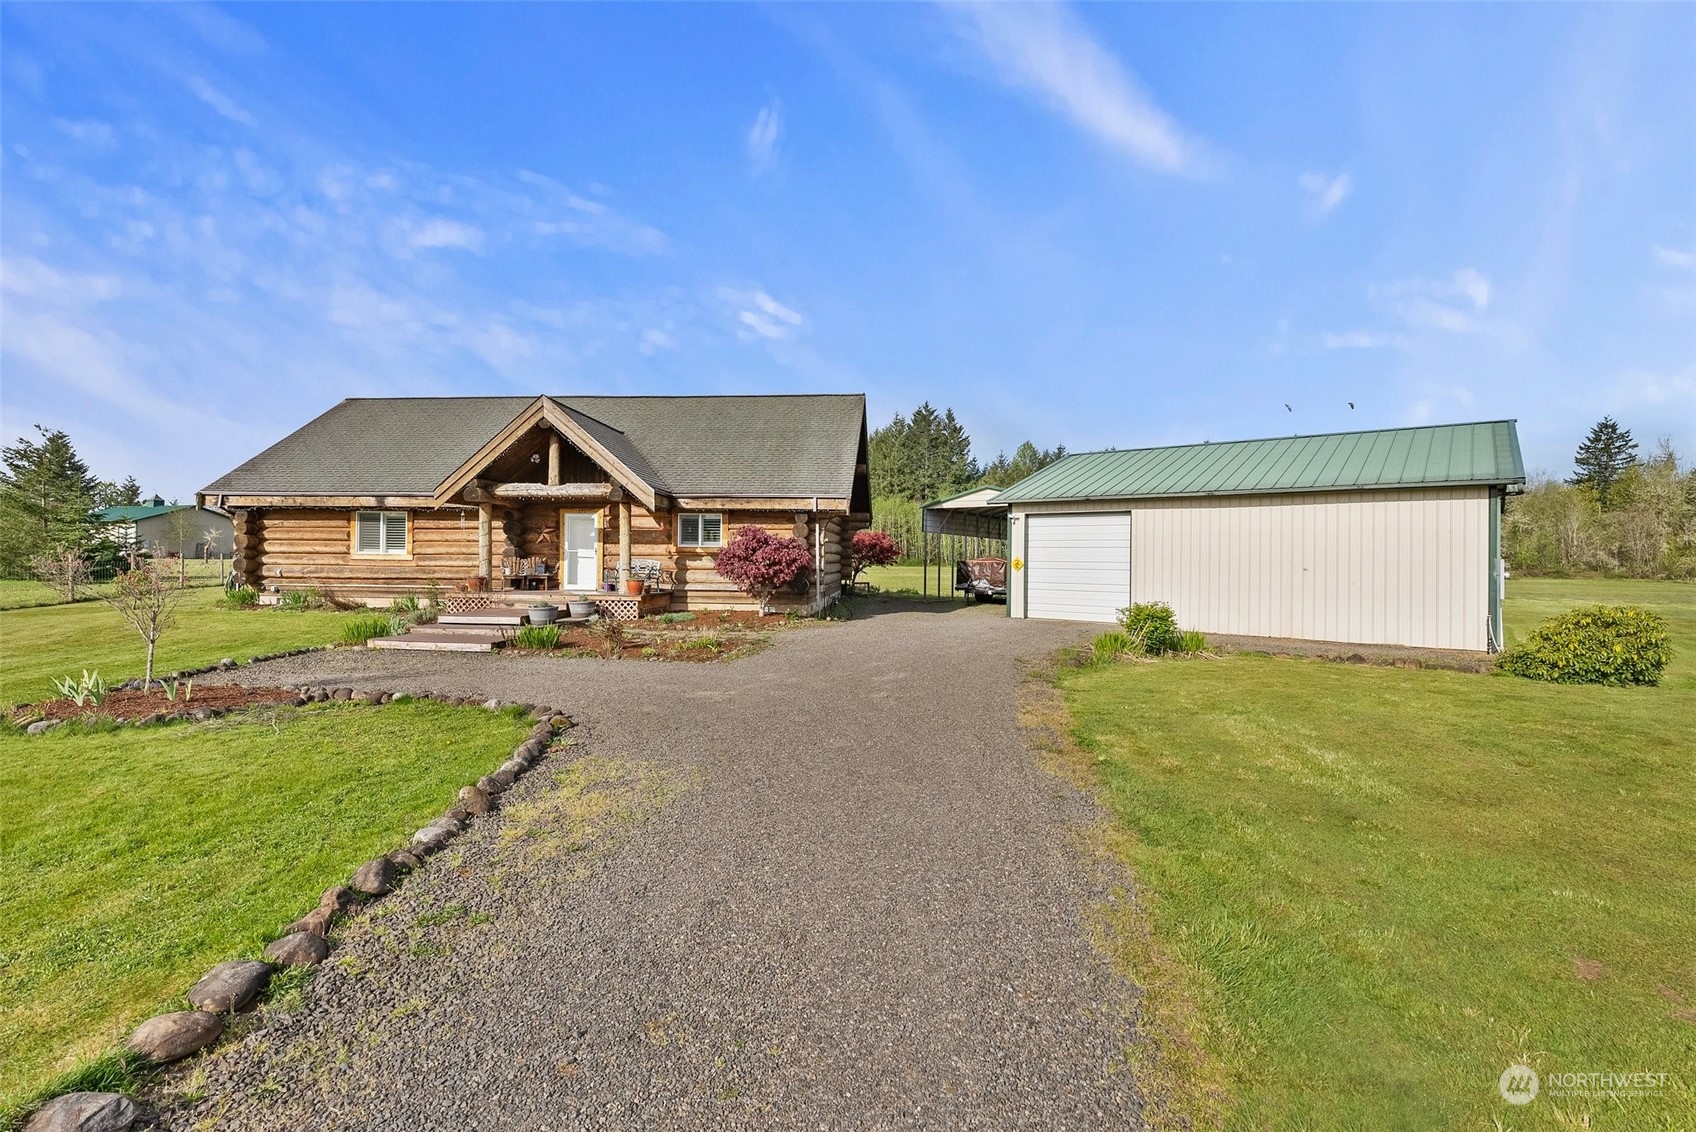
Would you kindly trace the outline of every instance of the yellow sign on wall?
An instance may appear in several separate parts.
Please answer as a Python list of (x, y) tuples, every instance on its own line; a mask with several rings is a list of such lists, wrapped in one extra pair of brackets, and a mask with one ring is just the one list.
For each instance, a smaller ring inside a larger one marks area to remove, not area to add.
[(1011, 566), (1014, 571), (1020, 571), (1023, 567), (1023, 562), (1022, 558), (1016, 557), (1011, 560)]

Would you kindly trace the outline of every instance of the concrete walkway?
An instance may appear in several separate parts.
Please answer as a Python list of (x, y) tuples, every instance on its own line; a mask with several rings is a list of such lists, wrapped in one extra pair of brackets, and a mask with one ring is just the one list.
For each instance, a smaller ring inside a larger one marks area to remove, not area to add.
[(537, 842), (501, 838), (495, 814), (354, 928), (294, 1011), (274, 1011), (202, 1064), (204, 1091), (186, 1101), (160, 1089), (161, 1127), (366, 1129), (563, 1128), (1131, 1128), (1141, 1122), (1125, 1061), (1133, 994), (1088, 944), (1079, 916), (1091, 897), (1065, 845), (1066, 823), (1090, 815), (1086, 802), (1036, 768), (1015, 727), (1015, 696), (1026, 664), (1088, 634), (1084, 626), (1006, 620), (995, 607), (877, 612), (853, 622), (786, 631), (768, 652), (732, 663), (690, 664), (340, 651), (243, 669), (242, 681), (269, 684), (318, 679), (337, 684), (483, 694), (562, 705), (578, 717), (581, 757), (670, 785), (670, 801), (648, 806), (631, 786), (629, 821), (599, 820), (593, 845), (551, 845), (548, 831), (568, 835), (572, 810), (557, 798), (569, 764), (530, 778), (512, 800), (529, 811)]

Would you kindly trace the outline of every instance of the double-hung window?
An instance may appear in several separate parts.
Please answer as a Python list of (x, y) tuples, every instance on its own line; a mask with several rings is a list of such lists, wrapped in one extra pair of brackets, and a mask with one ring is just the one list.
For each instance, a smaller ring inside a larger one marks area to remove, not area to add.
[(704, 548), (717, 548), (723, 546), (723, 515), (715, 513), (686, 513), (677, 516), (677, 545), (681, 547)]
[(355, 516), (354, 553), (365, 555), (406, 555), (408, 551), (408, 513), (404, 511), (358, 511)]

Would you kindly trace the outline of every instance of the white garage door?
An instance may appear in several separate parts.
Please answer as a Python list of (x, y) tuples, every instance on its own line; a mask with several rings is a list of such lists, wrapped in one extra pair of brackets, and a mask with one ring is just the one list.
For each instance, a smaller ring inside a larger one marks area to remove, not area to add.
[(1035, 618), (1113, 622), (1117, 610), (1130, 604), (1130, 542), (1131, 520), (1129, 513), (1066, 515), (1031, 515), (1028, 520), (1026, 555), (1026, 615)]

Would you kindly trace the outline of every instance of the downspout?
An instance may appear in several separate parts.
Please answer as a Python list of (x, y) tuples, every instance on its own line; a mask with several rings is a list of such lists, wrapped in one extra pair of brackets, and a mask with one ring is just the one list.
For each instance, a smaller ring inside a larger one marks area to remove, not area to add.
[(823, 567), (822, 550), (822, 525), (819, 520), (818, 513), (818, 497), (814, 496), (812, 500), (812, 520), (814, 529), (815, 575), (815, 610), (822, 608), (822, 571)]

